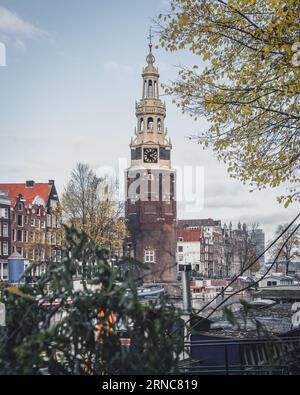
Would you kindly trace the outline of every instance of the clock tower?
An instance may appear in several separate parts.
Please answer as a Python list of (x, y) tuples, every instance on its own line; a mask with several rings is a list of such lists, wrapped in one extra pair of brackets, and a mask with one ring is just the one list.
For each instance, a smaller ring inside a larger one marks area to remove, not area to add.
[(176, 172), (171, 166), (171, 156), (172, 146), (165, 126), (166, 106), (159, 98), (159, 74), (152, 51), (152, 45), (150, 41), (146, 67), (143, 69), (142, 80), (142, 99), (136, 103), (136, 114), (137, 122), (134, 136), (130, 144), (131, 154), (131, 167), (126, 171), (127, 181), (127, 191), (126, 216), (130, 237), (126, 247), (131, 251), (131, 255), (138, 261), (146, 264), (148, 268), (142, 275), (145, 284), (174, 284), (177, 280), (176, 253), (176, 224), (177, 212), (175, 192)]

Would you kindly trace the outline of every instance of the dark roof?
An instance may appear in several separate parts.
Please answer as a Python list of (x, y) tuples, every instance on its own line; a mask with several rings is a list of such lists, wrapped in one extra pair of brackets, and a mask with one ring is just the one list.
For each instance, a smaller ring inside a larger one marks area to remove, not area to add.
[(207, 226), (221, 226), (221, 222), (220, 220), (206, 219), (181, 219), (183, 220), (178, 220), (178, 227), (182, 229), (193, 228)]

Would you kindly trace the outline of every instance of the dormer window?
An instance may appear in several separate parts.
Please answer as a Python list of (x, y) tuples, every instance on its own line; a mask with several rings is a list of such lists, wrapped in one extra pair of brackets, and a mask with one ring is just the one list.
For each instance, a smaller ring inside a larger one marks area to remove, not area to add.
[(22, 203), (18, 203), (18, 209), (19, 211), (23, 211), (23, 204)]

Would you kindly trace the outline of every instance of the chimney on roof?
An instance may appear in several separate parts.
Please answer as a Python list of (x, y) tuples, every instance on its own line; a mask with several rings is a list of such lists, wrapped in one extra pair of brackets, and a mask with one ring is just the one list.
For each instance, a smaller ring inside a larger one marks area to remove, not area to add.
[(35, 185), (35, 181), (31, 180), (27, 181), (26, 182), (26, 187), (29, 188), (33, 188)]
[(55, 180), (49, 180), (48, 184), (50, 185), (54, 185), (55, 184)]

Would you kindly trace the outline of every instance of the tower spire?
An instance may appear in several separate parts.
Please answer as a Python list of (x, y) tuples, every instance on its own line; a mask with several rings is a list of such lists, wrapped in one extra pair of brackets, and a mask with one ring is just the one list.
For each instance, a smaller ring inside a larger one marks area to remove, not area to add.
[(153, 65), (155, 62), (155, 58), (153, 54), (152, 53), (152, 46), (153, 48), (152, 39), (153, 38), (152, 31), (152, 27), (150, 26), (148, 39), (149, 41), (149, 53), (146, 59), (148, 64), (149, 65)]
[(150, 26), (148, 39), (149, 41), (149, 47), (151, 53), (152, 51), (152, 37), (153, 39), (152, 30), (152, 26)]

